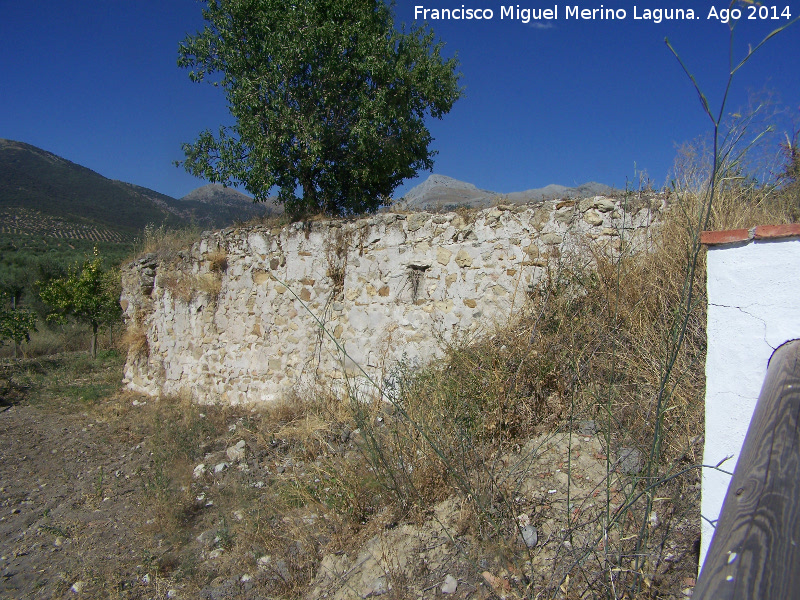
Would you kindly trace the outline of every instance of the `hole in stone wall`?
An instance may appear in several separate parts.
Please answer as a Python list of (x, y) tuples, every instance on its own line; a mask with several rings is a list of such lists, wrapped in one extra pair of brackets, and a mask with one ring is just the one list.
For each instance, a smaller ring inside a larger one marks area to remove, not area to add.
[(411, 291), (412, 303), (416, 302), (422, 280), (423, 280), (425, 271), (429, 268), (427, 265), (408, 265), (408, 279)]

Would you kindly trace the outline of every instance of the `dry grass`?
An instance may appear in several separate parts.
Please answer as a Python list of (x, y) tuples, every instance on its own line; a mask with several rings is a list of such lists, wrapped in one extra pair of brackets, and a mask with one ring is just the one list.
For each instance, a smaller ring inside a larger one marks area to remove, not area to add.
[(149, 225), (145, 228), (143, 237), (135, 254), (136, 258), (149, 253), (155, 254), (159, 260), (168, 262), (174, 260), (179, 252), (189, 247), (200, 238), (200, 230), (196, 228), (188, 228), (176, 230), (167, 228), (163, 226), (157, 227)]
[(325, 248), (325, 253), (327, 264), (326, 276), (332, 280), (333, 290), (331, 298), (339, 298), (343, 293), (346, 273), (348, 252), (354, 241), (352, 231), (345, 231), (342, 227), (336, 230), (334, 237), (326, 241)]
[(219, 271), (215, 271), (213, 272), (201, 274), (195, 277), (192, 283), (195, 292), (200, 293), (205, 295), (214, 301), (217, 299), (221, 291), (222, 285), (222, 279)]
[(146, 333), (142, 327), (137, 325), (126, 328), (119, 342), (120, 347), (127, 356), (134, 358), (148, 357), (150, 351), (148, 339)]
[[(135, 428), (147, 440), (151, 461), (139, 475), (156, 517), (152, 527), (176, 548), (169, 564), (154, 564), (152, 572), (199, 586), (223, 573), (259, 573), (259, 589), (274, 598), (295, 598), (307, 593), (325, 558), (351, 552), (402, 523), (427, 524), (437, 503), (454, 501), (460, 507), (455, 522), (437, 524), (461, 541), (457, 554), (476, 568), (490, 557), (489, 582), (513, 597), (653, 597), (674, 592), (697, 573), (693, 545), (699, 533), (699, 454), (702, 446), (705, 342), (704, 254), (699, 256), (692, 297), (687, 299), (686, 284), (704, 190), (701, 176), (686, 159), (658, 226), (650, 231), (648, 251), (633, 253), (624, 234), (616, 244), (553, 254), (512, 322), (480, 338), (454, 340), (445, 346), (443, 359), (422, 369), (399, 365), (381, 385), (388, 402), (364, 402), (359, 394), (338, 395), (326, 389), (305, 389), (279, 403), (257, 410), (194, 405), (186, 399), (162, 399), (137, 412)], [(710, 228), (731, 228), (792, 221), (797, 197), (785, 189), (740, 185), (737, 178), (720, 187), (710, 218)], [(561, 469), (577, 489), (586, 482), (570, 461), (578, 459), (579, 423), (589, 421), (595, 429), (607, 467), (588, 497), (562, 499), (521, 493), (526, 481)], [(216, 299), (229, 259), (222, 249), (204, 255), (204, 274), (183, 274), (172, 237), (162, 252), (172, 260), (158, 272), (159, 286), (186, 303), (201, 293)], [(333, 239), (327, 249), (330, 276), (345, 279), (344, 250), (351, 240)], [(522, 518), (529, 518), (548, 538), (532, 550), (520, 546), (518, 530)], [(248, 460), (214, 474), (214, 466), (229, 461), (224, 450), (241, 440), (246, 441)], [(410, 572), (397, 565), (385, 573), (398, 599), (412, 582)], [(639, 472), (621, 473), (615, 464), (623, 449), (635, 449), (642, 458)], [(661, 208), (648, 204), (649, 195), (636, 193), (624, 199), (628, 213)], [(131, 353), (146, 353), (146, 337), (134, 328), (123, 341)], [(193, 540), (205, 532), (215, 541), (200, 551)], [(547, 455), (543, 449), (554, 439), (562, 446), (561, 455)], [(125, 401), (115, 419), (127, 421)], [(214, 549), (223, 551), (212, 563), (207, 557)], [(206, 468), (198, 478), (193, 471), (202, 462)]]
[[(86, 351), (90, 347), (91, 337), (91, 332), (85, 325), (73, 322), (62, 325), (53, 324), (42, 320), (37, 325), (37, 331), (30, 332), (30, 341), (22, 343), (20, 347), (20, 356), (29, 358), (36, 357), (43, 357), (66, 352)], [(107, 330), (98, 336), (98, 349), (108, 349), (114, 346), (109, 339)], [(0, 358), (11, 358), (14, 354), (14, 349), (12, 343), (0, 345)], [(120, 328), (118, 324), (114, 328), (114, 337), (118, 334)]]
[[(146, 416), (136, 428), (145, 430), (152, 461), (142, 474), (145, 489), (152, 502), (156, 516), (153, 528), (178, 548), (175, 572), (193, 567), (192, 581), (210, 580), (209, 563), (202, 558), (218, 548), (222, 555), (214, 561), (215, 572), (259, 572), (265, 593), (293, 599), (307, 586), (322, 557), (322, 549), (347, 532), (347, 525), (319, 497), (321, 479), (336, 476), (343, 468), (330, 466), (341, 436), (337, 419), (345, 415), (335, 401), (311, 403), (296, 397), (255, 412), (216, 406), (198, 406), (185, 399), (161, 398), (144, 412)], [(241, 439), (246, 442), (247, 460), (235, 465), (224, 451)], [(194, 537), (205, 531), (203, 557), (185, 541), (188, 528)], [(207, 466), (200, 477), (192, 472), (200, 462)], [(226, 470), (214, 473), (215, 464), (230, 463)], [(356, 484), (364, 484), (361, 476)]]
[[(621, 591), (648, 598), (653, 581), (672, 586), (696, 575), (690, 561), (681, 568), (664, 561), (665, 549), (680, 544), (673, 536), (691, 537), (699, 533), (699, 449), (704, 417), (705, 307), (704, 255), (700, 255), (691, 296), (687, 287), (703, 189), (683, 189), (672, 194), (671, 206), (652, 235), (648, 252), (626, 253), (624, 238), (616, 249), (583, 248), (557, 257), (530, 291), (530, 303), (513, 323), (487, 337), (449, 344), (445, 359), (420, 371), (400, 368), (392, 377), (391, 405), (378, 406), (352, 402), (353, 415), (363, 438), (361, 449), (380, 486), (387, 490), (393, 504), (405, 510), (432, 505), (453, 493), (469, 500), (477, 531), (506, 531), (519, 515), (503, 490), (504, 468), (498, 458), (544, 432), (573, 429), (578, 421), (591, 420), (601, 432), (611, 473), (614, 469), (611, 457), (628, 447), (642, 456), (642, 469), (619, 479), (606, 478), (606, 498), (620, 496), (613, 513), (598, 516), (607, 544), (600, 550), (595, 546), (573, 556), (573, 568), (562, 562), (553, 574), (558, 585), (572, 580), (572, 589), (604, 595)], [(785, 196), (771, 188), (723, 186), (711, 213), (710, 228), (750, 227), (757, 224), (790, 222)], [(670, 525), (653, 534), (648, 525), (655, 495), (666, 507)], [(510, 569), (519, 572), (526, 557), (499, 544)], [(590, 524), (574, 524), (564, 512), (565, 539), (576, 537)], [(551, 592), (528, 583), (517, 589), (525, 598)], [(638, 210), (643, 203), (634, 195), (628, 204)], [(682, 524), (679, 534), (672, 532), (677, 523), (693, 523), (688, 530)]]
[[(769, 170), (784, 172), (783, 176), (774, 177), (777, 181), (764, 184), (755, 179), (744, 175), (743, 156), (736, 161), (725, 162), (718, 167), (717, 187), (711, 208), (707, 230), (719, 230), (749, 228), (758, 225), (796, 222), (800, 217), (800, 198), (797, 184), (791, 176), (791, 162)], [(675, 215), (672, 220), (673, 232), (684, 237), (696, 227), (701, 203), (705, 200), (712, 166), (710, 153), (703, 139), (685, 144), (679, 149), (675, 164), (675, 175), (671, 192)], [(792, 155), (787, 155), (787, 160), (793, 160)]]
[(228, 265), (228, 257), (227, 252), (220, 250), (215, 250), (205, 255), (205, 260), (208, 264), (209, 272), (220, 274), (226, 272)]
[[(224, 554), (218, 565), (266, 574), (265, 592), (284, 599), (305, 594), (324, 557), (353, 549), (398, 522), (423, 524), (435, 504), (456, 497), (461, 514), (448, 535), (472, 540), (459, 551), (475, 564), (491, 555), (495, 582), (521, 598), (599, 596), (653, 597), (677, 589), (697, 573), (693, 547), (699, 532), (699, 454), (702, 446), (705, 342), (704, 254), (699, 255), (692, 295), (686, 293), (704, 189), (690, 184), (702, 176), (679, 170), (682, 183), (669, 193), (669, 207), (649, 234), (647, 250), (634, 253), (624, 235), (608, 247), (589, 246), (553, 254), (539, 279), (529, 288), (529, 301), (508, 325), (480, 338), (455, 340), (444, 347), (444, 359), (421, 369), (400, 365), (383, 384), (387, 402), (364, 402), (358, 393), (343, 397), (323, 389), (306, 389), (276, 405), (236, 417), (232, 409), (192, 406), (185, 401), (162, 401), (150, 422), (154, 458), (145, 483), (158, 508), (158, 525), (177, 540), (190, 522), (197, 532), (197, 497), (214, 498), (215, 521), (203, 511), (204, 527), (211, 527)], [(520, 489), (545, 466), (533, 458), (546, 455), (531, 441), (556, 439), (565, 444), (560, 467), (577, 486), (585, 484), (570, 462), (581, 454), (572, 450), (570, 433), (588, 420), (596, 428), (607, 466), (589, 501), (580, 498), (577, 508), (540, 499), (541, 507), (520, 504)], [(720, 188), (709, 221), (711, 229), (791, 221), (786, 191), (728, 183)], [(160, 285), (186, 302), (200, 292), (216, 297), (228, 257), (221, 251), (205, 256), (209, 272), (196, 277), (160, 270)], [(224, 447), (242, 438), (262, 471), (232, 475), (192, 478), (192, 470), (200, 461), (222, 461)], [(556, 532), (534, 550), (519, 548), (518, 524), (527, 514), (538, 527)], [(615, 462), (628, 448), (640, 453), (640, 470), (620, 473)], [(343, 276), (342, 251), (347, 241), (333, 239), (328, 250), (329, 265)], [(647, 194), (630, 194), (624, 201), (630, 215), (650, 206)], [(409, 573), (398, 568), (387, 573), (398, 595)], [(235, 432), (226, 433), (223, 424), (237, 418)]]
[(191, 301), (195, 294), (195, 289), (191, 275), (187, 274), (176, 268), (160, 270), (157, 274), (157, 284), (161, 289), (169, 292), (173, 298), (182, 302), (187, 303)]
[(222, 274), (218, 271), (199, 274), (188, 273), (173, 265), (159, 271), (157, 278), (159, 287), (169, 292), (173, 298), (184, 303), (189, 303), (201, 293), (212, 301), (216, 301), (221, 291), (222, 285)]

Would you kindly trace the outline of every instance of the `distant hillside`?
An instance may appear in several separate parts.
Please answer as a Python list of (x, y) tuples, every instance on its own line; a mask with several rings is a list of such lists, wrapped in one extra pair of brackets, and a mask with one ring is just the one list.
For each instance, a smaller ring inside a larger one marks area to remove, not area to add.
[[(163, 194), (108, 179), (89, 169), (46, 151), (25, 143), (0, 139), (0, 211), (7, 214), (15, 209), (26, 209), (47, 217), (85, 227), (118, 232), (122, 238), (133, 238), (149, 223), (163, 224), (175, 228), (185, 221), (152, 199)], [(25, 233), (23, 222), (18, 224), (21, 233)]]
[(617, 191), (606, 185), (592, 182), (573, 188), (557, 185), (549, 185), (543, 188), (532, 189), (504, 194), (492, 191), (479, 189), (475, 185), (438, 174), (432, 174), (427, 180), (410, 190), (396, 206), (412, 210), (438, 210), (463, 206), (472, 208), (489, 206), (496, 202), (522, 204), (558, 198), (589, 197), (597, 195), (610, 195)]
[(220, 221), (224, 221), (228, 224), (237, 221), (244, 221), (254, 217), (267, 216), (283, 213), (283, 205), (278, 205), (271, 199), (267, 202), (254, 203), (253, 198), (234, 189), (220, 184), (209, 184), (196, 189), (180, 199), (175, 208), (180, 211), (188, 211), (192, 214), (192, 218), (198, 221), (202, 220), (204, 212)]
[(253, 198), (235, 189), (218, 184), (209, 184), (194, 190), (180, 199), (183, 202), (199, 202), (207, 204), (224, 205), (247, 205), (253, 203)]
[(457, 180), (443, 175), (432, 174), (422, 183), (411, 189), (404, 197), (402, 202), (410, 209), (442, 208), (448, 206), (488, 206), (497, 194), (491, 191), (478, 189), (475, 185)]
[(115, 242), (129, 241), (140, 235), (144, 227), (149, 224), (179, 227), (192, 224), (209, 229), (221, 228), (253, 217), (275, 212), (275, 208), (265, 204), (253, 204), (252, 199), (237, 191), (216, 186), (204, 186), (180, 200), (141, 186), (109, 179), (89, 169), (49, 152), (22, 142), (0, 139), (0, 233)]

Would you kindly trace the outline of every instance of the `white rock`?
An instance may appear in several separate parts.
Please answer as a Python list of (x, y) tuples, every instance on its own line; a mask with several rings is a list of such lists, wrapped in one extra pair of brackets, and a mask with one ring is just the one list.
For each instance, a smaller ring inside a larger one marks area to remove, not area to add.
[(658, 527), (660, 523), (660, 521), (656, 512), (655, 511), (650, 513), (649, 520), (650, 527), (654, 529)]
[(85, 586), (85, 582), (79, 580), (79, 581), (74, 582), (70, 589), (72, 593), (78, 594), (82, 592)]
[(544, 244), (551, 245), (556, 245), (560, 244), (563, 240), (562, 236), (556, 233), (551, 232), (541, 235), (540, 239)]
[(528, 548), (532, 548), (535, 547), (538, 541), (538, 533), (536, 528), (532, 525), (528, 525), (521, 528), (521, 536), (523, 541)]
[(373, 583), (370, 587), (369, 591), (363, 597), (365, 598), (384, 595), (389, 592), (391, 588), (388, 584), (385, 576), (379, 576)]
[(215, 465), (214, 469), (214, 473), (217, 474), (221, 473), (223, 471), (228, 467), (228, 463), (224, 462)]
[(194, 468), (193, 473), (193, 478), (197, 479), (202, 477), (205, 474), (206, 470), (206, 466), (204, 463), (200, 463)]
[(603, 219), (597, 211), (593, 210), (588, 210), (584, 215), (584, 219), (589, 225), (596, 226), (603, 224)]
[(246, 450), (246, 444), (245, 440), (240, 440), (237, 444), (226, 449), (226, 454), (228, 458), (231, 462), (239, 462), (245, 460)]
[(441, 587), (441, 592), (444, 594), (452, 594), (456, 592), (458, 584), (458, 582), (450, 573), (446, 577), (444, 582)]
[(601, 212), (608, 212), (612, 211), (616, 207), (615, 203), (611, 200), (606, 198), (596, 198), (594, 203), (594, 207)]

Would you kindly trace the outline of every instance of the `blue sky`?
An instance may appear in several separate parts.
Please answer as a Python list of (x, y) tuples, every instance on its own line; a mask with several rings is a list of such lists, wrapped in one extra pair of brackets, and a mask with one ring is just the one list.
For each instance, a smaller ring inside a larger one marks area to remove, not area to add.
[[(450, 55), (457, 52), (466, 94), (442, 120), (429, 122), (438, 154), (433, 171), (503, 193), (554, 184), (571, 185), (594, 181), (621, 187), (641, 168), (660, 186), (668, 179), (677, 145), (709, 131), (709, 123), (689, 82), (663, 41), (668, 37), (704, 88), (713, 107), (719, 107), (728, 68), (728, 25), (707, 17), (712, 5), (722, 10), (728, 4), (688, 0), (637, 3), (637, 14), (656, 7), (694, 9), (697, 20), (656, 22), (634, 18), (634, 3), (609, 0), (577, 5), (581, 7), (625, 9), (625, 20), (566, 20), (564, 11), (575, 3), (520, 2), (520, 8), (559, 8), (558, 20), (528, 24), (500, 17), (501, 6), (517, 5), (493, 0), (396, 0), (396, 23), (414, 21), (414, 8), (493, 8), (493, 20), (428, 20)], [(223, 92), (208, 85), (190, 83), (186, 72), (176, 66), (178, 42), (202, 28), (201, 3), (191, 0), (83, 0), (73, 3), (49, 0), (0, 1), (0, 136), (36, 145), (110, 177), (141, 185), (179, 198), (204, 183), (171, 164), (182, 157), (180, 144), (194, 139), (201, 130), (230, 122)], [(768, 92), (800, 123), (800, 27), (799, 23), (768, 42), (737, 75), (728, 105), (731, 113), (746, 104), (750, 92)], [(738, 57), (787, 19), (749, 20), (747, 9), (735, 29), (734, 55)], [(800, 0), (775, 4), (778, 16), (787, 6), (793, 17), (800, 14)], [(423, 172), (398, 190), (397, 196), (429, 175)]]

